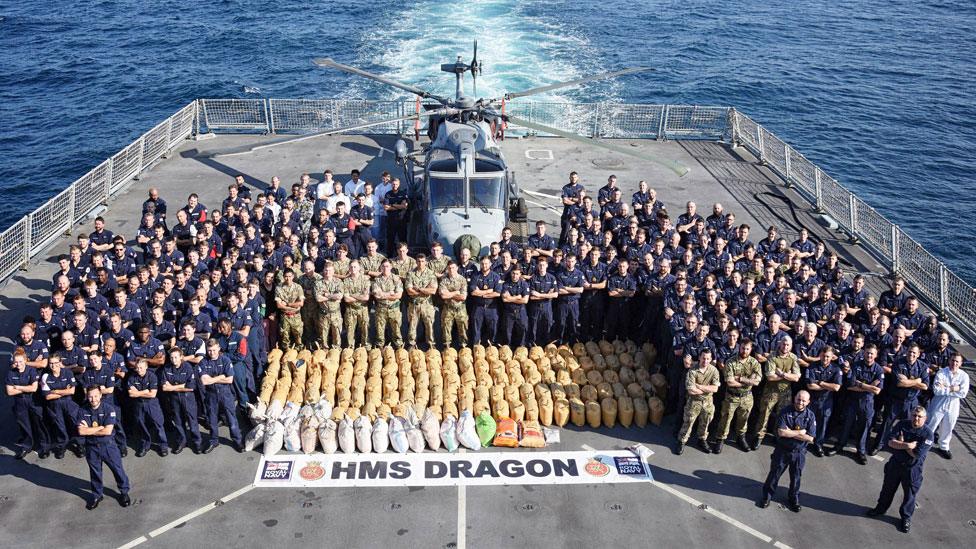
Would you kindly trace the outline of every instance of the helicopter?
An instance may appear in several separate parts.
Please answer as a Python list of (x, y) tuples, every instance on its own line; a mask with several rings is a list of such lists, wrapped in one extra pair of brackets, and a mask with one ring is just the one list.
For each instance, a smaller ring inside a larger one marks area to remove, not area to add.
[[(427, 141), (417, 150), (411, 151), (403, 138), (396, 142), (394, 153), (397, 165), (402, 168), (411, 206), (408, 221), (408, 242), (412, 247), (426, 249), (435, 241), (458, 256), (462, 247), (468, 247), (475, 257), (488, 252), (488, 243), (497, 239), (506, 226), (521, 224), (523, 234), (527, 216), (527, 208), (512, 170), (507, 165), (499, 143), (509, 122), (539, 132), (567, 138), (664, 165), (682, 177), (689, 169), (680, 164), (534, 122), (503, 112), (504, 102), (519, 98), (594, 81), (652, 70), (647, 67), (635, 67), (593, 75), (516, 92), (505, 93), (502, 97), (473, 99), (464, 95), (464, 76), (470, 73), (473, 93), (477, 97), (477, 76), (482, 73), (483, 66), (477, 55), (477, 40), (471, 62), (465, 63), (459, 55), (454, 63), (440, 64), (441, 71), (456, 75), (455, 97), (440, 96), (423, 89), (326, 58), (312, 59), (317, 67), (335, 69), (370, 79), (413, 94), (417, 96), (417, 111), (400, 117), (311, 133), (248, 147), (215, 152), (212, 156), (230, 156), (295, 142), (394, 122), (427, 119)], [(414, 141), (420, 142), (418, 122)]]

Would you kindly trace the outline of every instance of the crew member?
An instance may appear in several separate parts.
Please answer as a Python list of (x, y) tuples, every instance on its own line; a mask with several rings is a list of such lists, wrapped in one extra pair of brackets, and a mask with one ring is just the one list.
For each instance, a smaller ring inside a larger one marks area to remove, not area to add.
[(6, 393), (13, 401), (13, 408), (20, 434), (17, 444), (16, 459), (23, 459), (36, 448), (41, 452), (46, 452), (47, 438), (45, 427), (42, 417), (42, 408), (37, 404), (36, 395), (39, 388), (39, 382), (38, 369), (27, 366), (27, 357), (22, 348), (18, 347), (13, 353), (11, 366), (6, 375), (5, 384)]
[(152, 445), (152, 432), (155, 432), (159, 448), (158, 452), (161, 457), (165, 457), (169, 453), (167, 436), (165, 431), (162, 411), (157, 397), (158, 385), (158, 379), (155, 372), (148, 370), (148, 363), (146, 359), (138, 359), (133, 370), (126, 375), (125, 383), (133, 410), (133, 414), (140, 433), (139, 449), (135, 452), (136, 457), (143, 457), (148, 453)]
[(792, 339), (788, 336), (783, 336), (778, 343), (778, 352), (769, 356), (764, 367), (764, 373), (767, 381), (761, 396), (758, 416), (756, 426), (757, 432), (750, 449), (758, 450), (766, 433), (767, 426), (770, 416), (779, 413), (780, 409), (788, 405), (790, 400), (792, 383), (799, 381), (801, 373), (798, 358), (791, 352), (792, 346)]
[(706, 349), (700, 354), (697, 367), (689, 370), (685, 380), (687, 397), (682, 424), (678, 437), (678, 444), (674, 453), (679, 455), (683, 453), (684, 448), (697, 419), (698, 423), (697, 435), (699, 439), (699, 447), (703, 453), (710, 454), (711, 450), (707, 443), (708, 427), (714, 414), (713, 395), (718, 391), (720, 384), (720, 377), (718, 371), (712, 363), (712, 352)]
[(553, 323), (553, 316), (552, 303), (558, 296), (558, 283), (554, 275), (548, 272), (549, 260), (547, 256), (541, 255), (536, 258), (536, 271), (529, 282), (530, 294), (530, 300), (528, 306), (528, 337), (527, 346), (544, 345), (553, 340), (551, 330)]
[(475, 344), (489, 344), (494, 343), (498, 324), (497, 298), (501, 295), (502, 285), (501, 277), (491, 269), (491, 258), (486, 255), (481, 258), (481, 269), (470, 278), (468, 293), (471, 298), (473, 312), (471, 320), (471, 342)]
[(228, 427), (235, 450), (239, 452), (243, 452), (242, 436), (238, 425), (231, 387), (234, 382), (234, 368), (229, 358), (221, 353), (219, 340), (211, 339), (207, 343), (207, 355), (198, 365), (198, 372), (199, 380), (203, 387), (205, 408), (210, 431), (209, 444), (203, 449), (203, 453), (211, 453), (219, 444), (219, 422), (221, 415)]
[(866, 446), (867, 440), (874, 417), (874, 397), (881, 392), (884, 382), (884, 371), (876, 361), (878, 350), (873, 344), (865, 347), (863, 359), (855, 361), (846, 375), (844, 382), (847, 391), (843, 429), (835, 447), (831, 450), (826, 451), (824, 455), (832, 455), (842, 451), (856, 425), (857, 447), (856, 461), (863, 465), (867, 465)]
[(923, 481), (923, 469), (926, 456), (933, 443), (934, 433), (926, 424), (927, 414), (925, 408), (918, 406), (912, 412), (909, 420), (903, 420), (897, 423), (893, 429), (888, 445), (892, 450), (892, 456), (885, 465), (883, 485), (876, 506), (866, 512), (867, 516), (880, 516), (886, 514), (900, 485), (905, 494), (899, 510), (901, 521), (899, 528), (903, 533), (909, 533), (911, 526), (911, 519), (916, 507), (915, 501)]
[(113, 474), (120, 494), (118, 500), (123, 508), (131, 505), (129, 480), (123, 468), (122, 459), (118, 447), (113, 441), (114, 431), (119, 421), (116, 408), (102, 402), (102, 392), (98, 386), (91, 386), (86, 390), (87, 404), (79, 408), (76, 415), (76, 425), (78, 433), (85, 441), (85, 456), (89, 467), (92, 496), (85, 507), (89, 510), (95, 509), (103, 498), (102, 465), (106, 463)]
[(72, 398), (75, 392), (76, 381), (74, 376), (69, 369), (63, 367), (62, 358), (59, 352), (55, 352), (50, 355), (48, 367), (50, 371), (41, 375), (40, 386), (45, 403), (45, 415), (50, 427), (48, 453), (53, 451), (55, 458), (62, 459), (70, 440), (72, 452), (81, 458), (81, 450), (77, 447), (77, 443), (69, 433), (74, 424), (74, 417), (77, 407)]
[(573, 345), (579, 341), (579, 335), (578, 330), (580, 318), (579, 302), (585, 288), (585, 281), (584, 276), (580, 270), (576, 268), (576, 255), (568, 254), (565, 259), (565, 268), (560, 270), (556, 275), (558, 283), (557, 314), (558, 320), (556, 333), (559, 340), (563, 343)]
[(466, 347), (468, 343), (468, 318), (465, 303), (467, 296), (468, 281), (459, 272), (457, 263), (451, 260), (447, 266), (447, 272), (441, 279), (439, 283), (439, 294), (443, 302), (441, 320), (443, 335), (444, 349), (451, 348), (452, 344), (452, 330), (456, 329), (461, 347)]
[(528, 331), (528, 319), (526, 307), (529, 301), (530, 291), (528, 283), (522, 279), (522, 272), (520, 266), (515, 266), (511, 272), (511, 279), (503, 283), (501, 295), (503, 303), (503, 314), (502, 323), (505, 343), (513, 348), (524, 346)]
[(939, 370), (935, 377), (933, 388), (934, 395), (928, 406), (929, 421), (928, 426), (931, 430), (939, 432), (938, 448), (933, 449), (946, 459), (953, 459), (949, 446), (952, 438), (952, 433), (959, 414), (960, 402), (965, 399), (968, 393), (970, 381), (969, 376), (962, 368), (963, 357), (957, 353), (950, 358), (949, 365)]
[(745, 438), (748, 425), (748, 418), (753, 406), (753, 398), (752, 391), (761, 381), (761, 366), (752, 354), (753, 343), (747, 338), (740, 342), (736, 359), (728, 361), (725, 365), (724, 372), (726, 389), (725, 396), (722, 402), (722, 409), (713, 450), (717, 455), (721, 452), (733, 421), (737, 444), (744, 453), (750, 451)]
[(381, 264), (381, 274), (372, 282), (371, 292), (375, 301), (376, 313), (376, 340), (379, 347), (386, 346), (386, 333), (388, 325), (391, 332), (391, 340), (394, 347), (398, 349), (403, 346), (402, 329), (402, 314), (400, 308), (400, 300), (403, 294), (403, 287), (400, 277), (393, 273), (391, 260), (386, 259)]
[(408, 323), (408, 330), (407, 345), (412, 348), (416, 347), (418, 323), (423, 322), (425, 335), (429, 349), (435, 349), (434, 323), (435, 311), (432, 301), (432, 297), (437, 291), (437, 278), (433, 270), (429, 268), (426, 255), (420, 253), (416, 259), (416, 267), (405, 274), (404, 288), (409, 298), (407, 311)]
[(179, 348), (172, 348), (169, 353), (170, 363), (162, 369), (161, 375), (163, 392), (167, 396), (170, 422), (177, 436), (177, 441), (173, 450), (173, 454), (179, 454), (187, 447), (187, 435), (185, 431), (189, 430), (193, 453), (199, 453), (202, 448), (197, 405), (194, 393), (197, 382), (193, 364), (184, 364), (183, 353)]
[(792, 407), (785, 407), (779, 414), (777, 421), (777, 444), (771, 456), (771, 468), (763, 486), (762, 495), (758, 505), (762, 508), (767, 508), (782, 475), (788, 468), (790, 480), (787, 505), (790, 510), (796, 513), (800, 512), (799, 493), (802, 473), (805, 462), (807, 445), (815, 439), (813, 435), (817, 429), (816, 417), (808, 407), (810, 396), (806, 390), (799, 390), (794, 398)]
[(804, 384), (810, 395), (810, 409), (815, 415), (817, 426), (811, 451), (816, 457), (822, 457), (824, 450), (823, 446), (826, 436), (826, 431), (834, 406), (834, 396), (841, 388), (843, 374), (835, 362), (836, 354), (833, 348), (829, 345), (823, 347), (819, 355), (819, 360), (804, 371)]

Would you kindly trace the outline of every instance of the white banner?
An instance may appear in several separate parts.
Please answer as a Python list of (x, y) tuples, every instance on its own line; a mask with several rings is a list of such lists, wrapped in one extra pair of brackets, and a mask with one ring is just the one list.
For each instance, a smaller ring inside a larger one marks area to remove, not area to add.
[(260, 460), (254, 484), (258, 487), (360, 487), (488, 485), (544, 484), (587, 484), (649, 482), (653, 480), (648, 464), (631, 451), (618, 451), (520, 452), (421, 453), (395, 454), (346, 454), (278, 455)]

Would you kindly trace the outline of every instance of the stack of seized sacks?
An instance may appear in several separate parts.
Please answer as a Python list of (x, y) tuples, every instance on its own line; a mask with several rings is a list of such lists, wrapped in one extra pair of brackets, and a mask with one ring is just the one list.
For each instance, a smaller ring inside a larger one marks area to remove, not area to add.
[(604, 341), (582, 344), (511, 349), (507, 346), (420, 351), (388, 348), (271, 352), (256, 406), (251, 405), (251, 418), (256, 425), (247, 435), (245, 445), (248, 451), (263, 443), (265, 455), (273, 455), (281, 450), (311, 453), (319, 447), (325, 452), (384, 452), (391, 446), (398, 452), (445, 448), (451, 452), (460, 444), (475, 449), (479, 447), (474, 418), (487, 413), (497, 421), (509, 418), (520, 424), (562, 427), (570, 423), (578, 427), (646, 426), (649, 421), (659, 426), (663, 416), (666, 382), (663, 374), (651, 373), (657, 352), (650, 343), (638, 348), (633, 342)]

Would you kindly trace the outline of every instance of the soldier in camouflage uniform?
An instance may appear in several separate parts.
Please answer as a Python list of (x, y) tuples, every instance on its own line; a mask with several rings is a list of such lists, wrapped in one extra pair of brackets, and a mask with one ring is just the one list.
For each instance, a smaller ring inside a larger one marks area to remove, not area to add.
[(712, 351), (704, 348), (699, 356), (698, 367), (689, 370), (686, 376), (686, 387), (687, 397), (682, 424), (675, 453), (681, 455), (697, 419), (698, 423), (697, 434), (699, 438), (699, 446), (704, 453), (712, 453), (707, 443), (708, 427), (714, 414), (713, 394), (717, 392), (720, 385), (720, 377), (717, 368), (712, 365)]
[(391, 260), (392, 272), (400, 278), (401, 283), (404, 281), (407, 274), (408, 273), (416, 268), (416, 261), (408, 255), (409, 248), (406, 242), (400, 242), (397, 249), (398, 253), (396, 258)]
[(342, 318), (340, 306), (343, 296), (343, 281), (335, 277), (335, 268), (332, 262), (327, 262), (324, 271), (324, 275), (316, 284), (314, 292), (314, 299), (317, 303), (318, 311), (318, 341), (322, 348), (341, 348)]
[(381, 266), (381, 275), (372, 282), (372, 295), (375, 301), (376, 335), (377, 346), (382, 347), (386, 346), (386, 329), (388, 325), (392, 333), (392, 344), (397, 348), (404, 346), (401, 332), (402, 316), (400, 309), (400, 299), (403, 293), (403, 286), (399, 277), (393, 273), (392, 266), (390, 260), (384, 260)]
[(758, 385), (761, 381), (761, 364), (751, 355), (753, 344), (748, 338), (739, 343), (738, 356), (734, 359), (727, 362), (724, 370), (726, 390), (725, 398), (722, 403), (721, 415), (717, 426), (716, 439), (713, 450), (717, 454), (721, 453), (723, 447), (734, 418), (736, 440), (741, 451), (750, 451), (745, 439), (748, 423), (748, 418), (753, 406), (752, 388)]
[(294, 282), (294, 272), (286, 269), (283, 276), (283, 281), (275, 291), (275, 301), (281, 316), (279, 323), (281, 345), (283, 349), (297, 348), (301, 346), (303, 330), (302, 320), (300, 315), (302, 306), (304, 302), (304, 293), (301, 287)]
[(290, 254), (286, 254), (282, 256), (283, 265), (282, 268), (277, 271), (275, 275), (275, 283), (280, 286), (284, 281), (284, 273), (287, 271), (291, 271), (296, 280), (300, 275), (300, 274), (295, 267), (294, 257)]
[(437, 291), (437, 279), (433, 271), (428, 266), (425, 254), (419, 254), (416, 259), (417, 267), (406, 274), (404, 287), (409, 299), (407, 312), (408, 324), (408, 331), (407, 346), (416, 347), (418, 321), (423, 321), (425, 333), (429, 349), (435, 348), (433, 327), (434, 323), (435, 311), (432, 301), (432, 297)]
[(431, 247), (431, 257), (428, 258), (428, 267), (432, 270), (439, 281), (445, 276), (450, 258), (443, 254), (443, 246), (438, 242), (434, 242)]
[(359, 258), (364, 274), (368, 275), (371, 279), (379, 276), (381, 263), (387, 258), (384, 255), (378, 252), (378, 244), (376, 240), (370, 239), (367, 243), (367, 252)]
[(764, 369), (766, 381), (760, 400), (756, 426), (757, 432), (750, 447), (753, 451), (758, 449), (766, 433), (767, 426), (770, 416), (777, 417), (783, 406), (790, 405), (792, 401), (792, 383), (799, 381), (801, 374), (799, 361), (796, 355), (792, 353), (792, 338), (784, 337), (779, 342), (777, 354), (768, 356)]
[[(303, 233), (306, 233), (310, 227), (312, 218), (314, 211), (315, 202), (307, 191), (308, 183), (303, 184), (295, 184), (292, 186), (293, 194), (290, 198), (295, 201), (295, 209), (299, 214)], [(303, 174), (303, 179), (308, 178), (308, 174)]]
[(298, 277), (297, 282), (302, 288), (304, 295), (304, 302), (301, 312), (302, 323), (309, 329), (303, 335), (302, 342), (308, 348), (315, 339), (314, 328), (318, 323), (318, 308), (315, 297), (315, 292), (316, 286), (321, 279), (321, 275), (315, 272), (315, 266), (313, 261), (305, 261), (303, 264), (303, 271), (302, 275)]
[(350, 276), (342, 282), (343, 301), (345, 305), (345, 322), (347, 333), (347, 346), (353, 348), (357, 346), (356, 332), (358, 327), (359, 337), (358, 344), (369, 348), (368, 335), (369, 306), (371, 283), (369, 277), (362, 273), (360, 261), (352, 261), (350, 265)]
[(337, 256), (333, 263), (336, 277), (341, 280), (348, 278), (351, 261), (349, 258), (349, 252), (348, 247), (344, 244), (340, 244), (337, 248)]
[(450, 348), (452, 343), (452, 328), (456, 327), (461, 346), (465, 348), (468, 344), (468, 317), (466, 308), (467, 286), (467, 279), (458, 272), (458, 264), (453, 261), (449, 261), (446, 274), (439, 283), (439, 295), (443, 303), (441, 307), (441, 322), (443, 333), (444, 348)]

